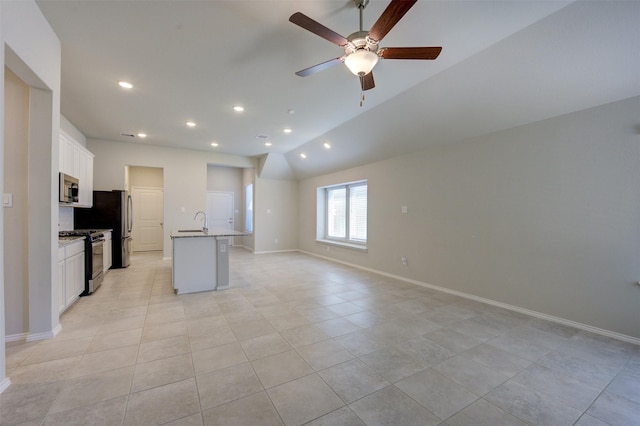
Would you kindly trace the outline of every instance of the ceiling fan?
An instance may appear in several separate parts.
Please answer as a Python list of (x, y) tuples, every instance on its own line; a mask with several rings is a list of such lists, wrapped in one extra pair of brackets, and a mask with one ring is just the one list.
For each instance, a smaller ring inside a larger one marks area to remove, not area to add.
[(437, 59), (443, 47), (379, 47), (379, 44), (384, 37), (410, 9), (418, 0), (392, 0), (382, 14), (374, 24), (369, 31), (363, 31), (362, 13), (370, 0), (353, 0), (359, 10), (360, 20), (360, 30), (350, 35), (346, 38), (298, 11), (289, 17), (289, 21), (343, 48), (345, 52), (344, 55), (318, 64), (294, 73), (299, 76), (304, 77), (329, 68), (344, 62), (351, 72), (360, 78), (361, 87), (363, 91), (369, 90), (375, 87), (372, 70), (380, 58), (387, 59), (397, 59), (432, 60)]

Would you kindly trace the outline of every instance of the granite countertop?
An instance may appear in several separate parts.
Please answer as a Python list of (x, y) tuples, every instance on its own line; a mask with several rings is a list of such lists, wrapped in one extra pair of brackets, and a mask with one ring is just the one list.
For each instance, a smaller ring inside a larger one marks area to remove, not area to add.
[[(64, 236), (58, 238), (58, 247), (63, 247), (68, 245), (79, 240), (82, 240), (86, 237), (82, 236)], [(96, 229), (96, 231), (105, 232), (111, 232), (114, 230), (112, 229)]]
[(78, 241), (84, 240), (84, 236), (68, 236), (66, 237), (59, 237), (58, 242), (58, 247), (63, 247), (71, 244)]
[(248, 233), (234, 230), (222, 229), (210, 229), (205, 232), (201, 230), (193, 229), (188, 229), (184, 230), (173, 230), (170, 235), (171, 238), (181, 238), (204, 237), (225, 237), (244, 236), (249, 235)]

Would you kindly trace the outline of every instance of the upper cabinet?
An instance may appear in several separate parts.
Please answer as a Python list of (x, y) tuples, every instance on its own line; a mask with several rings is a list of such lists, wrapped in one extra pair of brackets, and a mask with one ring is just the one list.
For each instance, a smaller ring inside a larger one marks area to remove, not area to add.
[(59, 156), (59, 171), (78, 179), (79, 183), (78, 203), (73, 205), (73, 207), (91, 207), (93, 200), (92, 194), (93, 192), (93, 169), (94, 155), (83, 146), (72, 138), (68, 133), (60, 129)]

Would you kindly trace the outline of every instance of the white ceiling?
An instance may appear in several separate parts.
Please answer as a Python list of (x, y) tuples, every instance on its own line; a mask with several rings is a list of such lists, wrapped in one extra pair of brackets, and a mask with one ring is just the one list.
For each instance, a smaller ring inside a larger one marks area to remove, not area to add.
[[(435, 61), (382, 60), (374, 70), (376, 88), (368, 92), (361, 108), (359, 80), (342, 65), (301, 79), (293, 72), (342, 55), (341, 48), (287, 21), (290, 15), (298, 10), (346, 37), (358, 29), (358, 14), (352, 0), (330, 1), (184, 1), (39, 0), (39, 6), (62, 42), (61, 113), (89, 138), (255, 156), (270, 155), (279, 166), (299, 177), (319, 174), (464, 139), (626, 98), (640, 94), (640, 1), (555, 1), (525, 0), (419, 1), (385, 38), (380, 46), (444, 46), (441, 56)], [(370, 27), (389, 2), (372, 0), (364, 13), (364, 28)], [(126, 91), (116, 87), (118, 79), (133, 82), (134, 89)], [(274, 144), (268, 149), (258, 135), (265, 135)], [(148, 133), (145, 140), (120, 135)], [(231, 108), (240, 103), (246, 110), (240, 115)], [(185, 127), (186, 120), (194, 120), (198, 125), (192, 129)], [(321, 147), (326, 140), (332, 144), (330, 151)], [(291, 134), (283, 134), (284, 126), (294, 129)]]

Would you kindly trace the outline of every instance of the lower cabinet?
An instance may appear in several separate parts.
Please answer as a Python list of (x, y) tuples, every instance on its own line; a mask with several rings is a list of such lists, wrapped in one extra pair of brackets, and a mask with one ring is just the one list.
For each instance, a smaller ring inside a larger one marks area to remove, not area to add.
[(85, 283), (84, 241), (80, 240), (63, 247), (58, 250), (64, 249), (64, 260), (58, 262), (58, 273), (60, 286), (59, 295), (59, 312), (61, 313), (74, 303), (78, 299), (80, 294), (84, 291)]
[(103, 257), (103, 274), (107, 275), (106, 274), (112, 265), (112, 232), (104, 232)]

